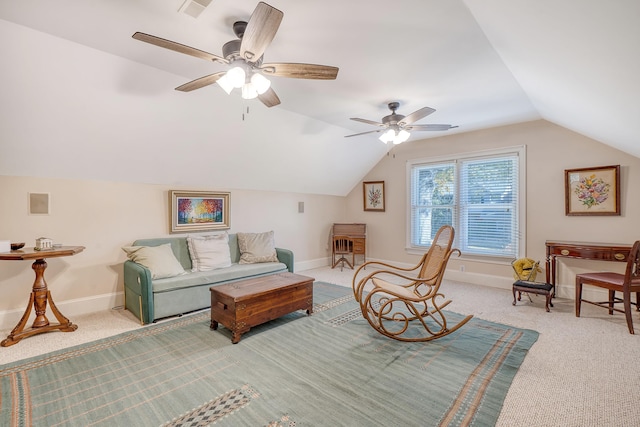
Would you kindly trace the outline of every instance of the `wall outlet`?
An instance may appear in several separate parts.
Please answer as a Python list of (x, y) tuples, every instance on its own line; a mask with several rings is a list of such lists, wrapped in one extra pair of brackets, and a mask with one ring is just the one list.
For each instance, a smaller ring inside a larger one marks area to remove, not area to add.
[(463, 272), (465, 271), (465, 267), (464, 265), (460, 265), (460, 271)]

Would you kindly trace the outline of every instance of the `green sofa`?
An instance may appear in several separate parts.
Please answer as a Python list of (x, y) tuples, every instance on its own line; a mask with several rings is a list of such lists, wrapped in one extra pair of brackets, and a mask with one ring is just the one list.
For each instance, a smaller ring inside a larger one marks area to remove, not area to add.
[(187, 274), (161, 279), (153, 279), (150, 270), (135, 262), (128, 260), (124, 262), (124, 275), (125, 307), (145, 324), (154, 322), (159, 319), (210, 307), (210, 287), (221, 284), (253, 277), (284, 272), (293, 272), (294, 266), (293, 252), (287, 249), (275, 248), (279, 262), (267, 262), (251, 264), (239, 264), (240, 251), (236, 234), (229, 234), (229, 243), (232, 265), (230, 267), (206, 271), (191, 272), (192, 265), (186, 237), (174, 237), (136, 240), (132, 246), (157, 246), (169, 243), (173, 252)]

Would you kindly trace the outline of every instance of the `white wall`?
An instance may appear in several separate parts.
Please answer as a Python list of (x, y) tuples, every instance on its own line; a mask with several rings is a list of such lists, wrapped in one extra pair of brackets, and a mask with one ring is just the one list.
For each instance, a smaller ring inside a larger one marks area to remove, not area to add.
[[(363, 211), (362, 185), (357, 186), (347, 197), (347, 209), (349, 221), (368, 223), (368, 257), (415, 265), (419, 257), (405, 252), (405, 232), (407, 199), (406, 182), (406, 162), (412, 159), (433, 157), (512, 146), (526, 146), (527, 168), (526, 256), (545, 262), (545, 240), (622, 243), (630, 244), (640, 238), (640, 198), (634, 197), (640, 178), (640, 159), (543, 120), (514, 125), (405, 143), (397, 146), (364, 177), (363, 181), (385, 180), (386, 209), (384, 213)], [(580, 217), (565, 216), (564, 169), (621, 164), (621, 216)], [(513, 281), (511, 265), (472, 261), (463, 257), (459, 260), (454, 258), (449, 263), (448, 278), (491, 286), (510, 288)], [(616, 269), (620, 271), (624, 263), (558, 259), (560, 264), (558, 278), (560, 297), (573, 298), (575, 273)], [(459, 270), (463, 264), (465, 272)]]
[[(368, 224), (367, 259), (380, 259), (414, 265), (418, 257), (405, 252), (406, 194), (406, 162), (410, 159), (518, 145), (527, 145), (527, 256), (545, 261), (545, 239), (629, 243), (640, 238), (640, 229), (637, 220), (640, 214), (640, 200), (633, 197), (633, 184), (640, 182), (640, 160), (543, 120), (522, 124), (407, 143), (397, 146), (363, 180), (385, 180), (387, 209), (384, 213), (363, 211), (362, 185), (356, 186), (346, 198), (293, 193), (239, 190), (223, 188), (173, 188), (157, 185), (103, 181), (0, 176), (0, 240), (24, 241), (31, 246), (37, 237), (47, 236), (62, 244), (86, 246), (85, 251), (75, 256), (49, 259), (45, 277), (62, 312), (69, 317), (96, 310), (104, 310), (122, 303), (122, 264), (126, 258), (120, 248), (139, 238), (167, 236), (169, 227), (168, 189), (231, 191), (231, 232), (275, 230), (277, 246), (293, 249), (295, 254), (297, 271), (327, 264), (329, 230), (333, 222), (364, 222)], [(564, 170), (569, 168), (621, 164), (621, 216), (603, 217), (567, 217), (564, 213)], [(0, 328), (13, 327), (25, 309), (34, 276), (30, 261), (0, 261)], [(447, 278), (509, 289), (512, 282), (510, 265), (474, 262), (464, 259), (450, 261)], [(621, 269), (621, 263), (562, 259), (559, 271), (559, 296), (572, 298), (574, 274), (585, 271)], [(46, 216), (28, 215), (27, 196), (30, 191), (51, 193), (51, 214)], [(298, 204), (305, 202), (305, 213), (298, 213)]]
[[(172, 89), (198, 76), (177, 76), (119, 57), (26, 28), (0, 19), (0, 39), (17, 41), (0, 44), (0, 81), (6, 82), (0, 104), (0, 176), (33, 176), (211, 187), (319, 194), (346, 195), (353, 184), (377, 162), (384, 150), (360, 150), (366, 141), (343, 141), (347, 130), (289, 111), (297, 108), (282, 95), (282, 105), (268, 109), (257, 100), (245, 101), (236, 93), (229, 97), (216, 85), (187, 93)], [(122, 34), (122, 42), (151, 51), (156, 48), (132, 39), (129, 32)]]
[[(170, 188), (165, 186), (116, 182), (0, 176), (0, 240), (21, 241), (33, 247), (36, 238), (44, 236), (64, 245), (78, 245), (87, 247), (83, 252), (74, 256), (48, 259), (45, 277), (57, 305), (67, 317), (98, 310), (105, 310), (122, 303), (123, 278), (122, 265), (126, 257), (120, 248), (140, 238), (150, 238), (170, 235), (168, 190), (205, 190), (230, 191), (231, 221), (231, 232), (257, 232), (275, 230), (276, 246), (293, 250), (297, 270), (327, 265), (329, 228), (333, 222), (345, 220), (344, 197), (260, 191), (237, 190), (221, 188)], [(10, 328), (16, 324), (26, 306), (35, 275), (31, 268), (32, 261), (0, 261), (0, 328)], [(51, 214), (43, 216), (28, 215), (27, 202), (29, 192), (51, 193)], [(304, 202), (304, 213), (298, 213), (298, 202)]]

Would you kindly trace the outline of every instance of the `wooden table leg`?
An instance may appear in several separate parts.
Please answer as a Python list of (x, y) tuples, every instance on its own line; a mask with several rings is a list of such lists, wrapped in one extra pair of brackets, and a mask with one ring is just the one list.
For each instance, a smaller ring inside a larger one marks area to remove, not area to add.
[[(57, 330), (64, 332), (71, 332), (77, 330), (77, 325), (74, 324), (61, 313), (56, 306), (52, 298), (46, 282), (44, 278), (44, 274), (47, 264), (44, 259), (38, 259), (33, 263), (32, 267), (36, 275), (28, 305), (22, 317), (15, 328), (11, 332), (6, 339), (1, 342), (0, 346), (7, 347), (15, 344), (24, 338), (41, 333)], [(47, 303), (49, 303), (52, 311), (59, 323), (51, 325), (46, 316)], [(31, 306), (35, 312), (36, 316), (31, 328), (24, 329), (31, 313)]]

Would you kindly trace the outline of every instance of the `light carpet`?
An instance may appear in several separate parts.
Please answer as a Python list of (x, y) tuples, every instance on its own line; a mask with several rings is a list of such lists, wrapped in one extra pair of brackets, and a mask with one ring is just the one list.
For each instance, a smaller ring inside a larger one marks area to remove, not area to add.
[[(489, 426), (495, 424), (508, 389), (521, 363), (538, 336), (537, 332), (475, 318), (453, 334), (428, 343), (401, 343), (379, 335), (362, 319), (350, 289), (317, 281), (314, 286), (314, 315), (308, 316), (300, 311), (251, 329), (236, 346), (230, 343), (230, 332), (223, 327), (211, 332), (208, 313), (200, 313), (86, 344), (5, 365), (0, 370), (1, 402), (0, 425), (68, 426), (79, 425), (194, 426), (198, 425), (249, 426), (348, 426), (398, 425), (409, 426), (466, 425)], [(454, 324), (462, 316), (448, 312), (448, 319)]]

